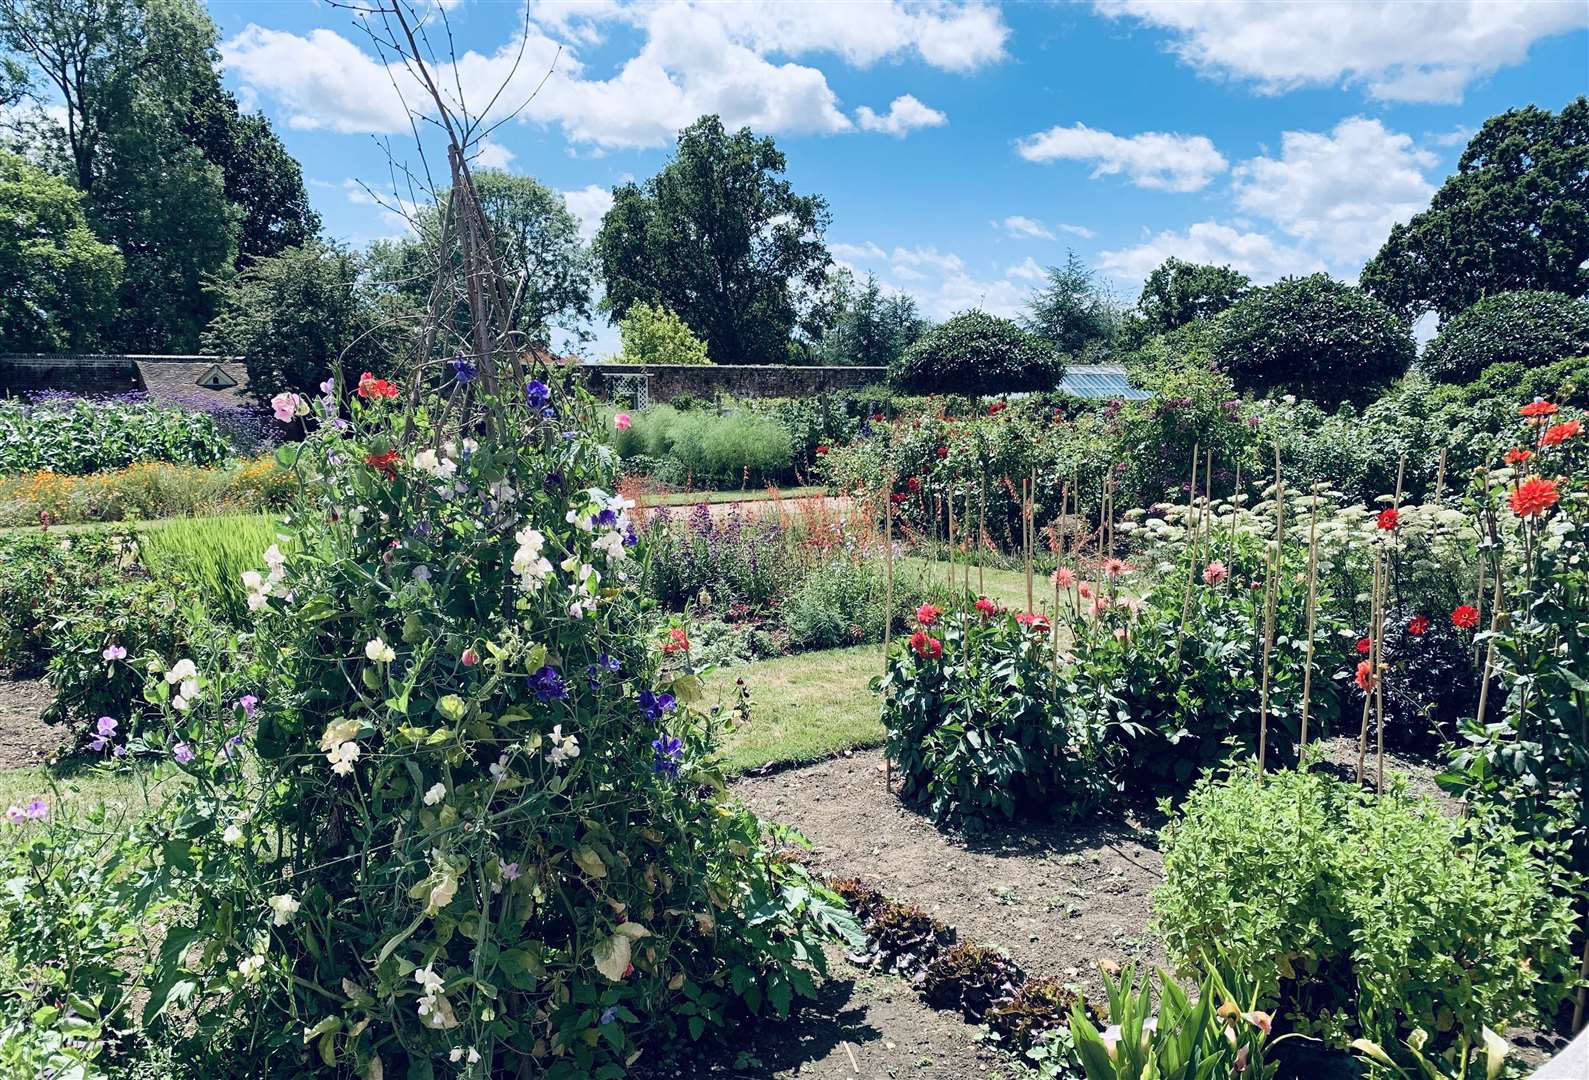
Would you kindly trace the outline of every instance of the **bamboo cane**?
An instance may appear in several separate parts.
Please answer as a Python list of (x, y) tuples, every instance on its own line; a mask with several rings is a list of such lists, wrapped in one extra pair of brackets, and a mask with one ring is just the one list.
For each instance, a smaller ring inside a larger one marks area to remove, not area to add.
[(1443, 490), (1445, 482), (1448, 449), (1442, 446), (1438, 464), (1434, 502), (1438, 505), (1443, 505)]
[(952, 489), (945, 495), (945, 501), (947, 512), (947, 526), (946, 563), (947, 585), (951, 598), (954, 592), (955, 548), (954, 505), (954, 494)]
[(1035, 608), (1033, 577), (1033, 490), (1035, 484), (1035, 469), (1032, 480), (1028, 481), (1025, 488), (1026, 495), (1023, 511), (1025, 540), (1026, 582), (1027, 612), (1034, 612)]
[[(1371, 680), (1369, 687), (1364, 688), (1364, 699), (1360, 731), (1356, 772), (1357, 782), (1361, 785), (1365, 777), (1366, 758), (1373, 685)], [(1374, 665), (1372, 631), (1376, 622), (1382, 586), (1381, 575), (1383, 556), (1377, 548), (1374, 553), (1373, 579), (1371, 592), (1370, 631), (1370, 679), (1375, 678)]]
[[(884, 674), (887, 674), (890, 650), (892, 623), (894, 612), (894, 585), (892, 531), (892, 519), (894, 515), (894, 508), (891, 498), (885, 501), (885, 615), (884, 638)], [(887, 791), (892, 792), (892, 759), (885, 749), (885, 786)], [(887, 489), (892, 493), (893, 487), (892, 481)]]
[[(971, 530), (970, 521), (971, 523), (972, 495), (968, 485), (965, 494), (965, 499), (962, 519), (964, 524), (965, 533), (969, 534)], [(962, 562), (963, 574), (962, 592), (970, 593), (970, 586), (971, 554), (968, 549)], [(962, 542), (968, 545), (974, 544), (975, 540), (966, 540)]]
[(985, 477), (980, 489), (980, 496), (978, 510), (978, 539), (977, 560), (978, 588), (979, 594), (985, 595), (986, 591), (983, 566), (984, 554), (987, 542), (986, 521), (985, 515), (987, 498)]

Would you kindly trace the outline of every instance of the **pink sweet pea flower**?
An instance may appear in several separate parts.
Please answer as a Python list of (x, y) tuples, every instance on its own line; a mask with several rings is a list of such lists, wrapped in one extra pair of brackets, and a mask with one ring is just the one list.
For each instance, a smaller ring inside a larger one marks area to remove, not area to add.
[(626, 413), (620, 413), (615, 416), (614, 423), (616, 430), (623, 431), (627, 430), (631, 427), (632, 419), (630, 415)]
[(271, 406), (275, 419), (283, 423), (290, 423), (297, 414), (300, 402), (299, 395), (289, 392), (285, 392), (275, 395), (271, 400)]

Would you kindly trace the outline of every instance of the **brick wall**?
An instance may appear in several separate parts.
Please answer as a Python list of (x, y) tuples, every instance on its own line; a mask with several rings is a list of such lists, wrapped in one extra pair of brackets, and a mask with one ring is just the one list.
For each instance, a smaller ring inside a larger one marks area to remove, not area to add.
[(0, 397), (17, 396), (43, 390), (56, 390), (85, 395), (115, 394), (143, 389), (134, 358), (120, 355), (56, 355), (0, 354)]
[(710, 399), (718, 396), (749, 397), (803, 397), (883, 383), (887, 369), (880, 367), (738, 365), (641, 365), (604, 363), (584, 366), (581, 370), (593, 393), (609, 397), (621, 390), (622, 376), (647, 376), (649, 401), (660, 404), (684, 395)]

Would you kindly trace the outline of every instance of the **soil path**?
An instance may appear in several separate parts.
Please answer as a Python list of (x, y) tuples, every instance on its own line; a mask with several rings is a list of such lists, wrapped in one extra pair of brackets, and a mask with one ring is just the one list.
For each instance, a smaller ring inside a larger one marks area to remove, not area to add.
[(42, 680), (0, 679), (0, 769), (40, 765), (50, 759), (60, 747), (63, 729), (45, 724), (39, 716), (54, 696)]

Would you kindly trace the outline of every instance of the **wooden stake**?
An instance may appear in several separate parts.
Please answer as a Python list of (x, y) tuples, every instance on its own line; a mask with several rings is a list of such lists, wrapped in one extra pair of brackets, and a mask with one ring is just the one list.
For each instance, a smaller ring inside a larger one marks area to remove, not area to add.
[[(894, 484), (891, 482), (888, 487), (890, 496), (885, 502), (885, 617), (884, 640), (884, 673), (887, 674), (890, 649), (894, 594), (893, 550), (892, 539), (892, 519), (894, 515), (894, 506), (891, 496)], [(885, 750), (885, 785), (887, 791), (892, 792), (892, 759)]]
[(1438, 505), (1443, 504), (1443, 492), (1447, 463), (1448, 449), (1442, 446), (1438, 464), (1434, 501)]
[[(1372, 633), (1378, 617), (1378, 611), (1382, 587), (1382, 553), (1376, 548), (1374, 552), (1374, 565), (1369, 626), (1370, 630), (1370, 676), (1372, 680), (1378, 676), (1374, 668), (1373, 643)], [(1365, 689), (1359, 740), (1356, 775), (1359, 786), (1364, 781), (1368, 740), (1369, 723), (1374, 683), (1370, 682), (1369, 688)]]
[(984, 554), (987, 542), (986, 521), (985, 515), (987, 498), (986, 481), (985, 476), (981, 487), (978, 511), (978, 543), (977, 558), (978, 590), (980, 595), (986, 595), (983, 564)]
[(1314, 657), (1316, 618), (1317, 547), (1317, 519), (1318, 495), (1315, 489), (1310, 507), (1309, 550), (1307, 578), (1305, 665), (1299, 748), (1299, 765), (1304, 764), (1310, 712), (1312, 666)]
[(1189, 618), (1190, 603), (1197, 572), (1197, 534), (1192, 523), (1197, 486), (1200, 445), (1194, 443), (1191, 459), (1190, 474), (1190, 493), (1188, 502), (1186, 527), (1188, 536), (1189, 572), (1183, 591), (1183, 602), (1180, 622), (1176, 638), (1175, 655), (1175, 664), (1178, 668), (1181, 657), (1186, 626)]
[(1262, 678), (1260, 712), (1259, 772), (1261, 776), (1266, 767), (1267, 734), (1271, 659), (1274, 634), (1275, 613), (1279, 590), (1279, 578), (1282, 568), (1284, 533), (1284, 492), (1278, 443), (1274, 445), (1275, 467), (1275, 513), (1276, 517), (1275, 548), (1271, 569), (1266, 583), (1264, 637), (1262, 660)]
[(945, 501), (947, 512), (947, 544), (946, 559), (947, 585), (951, 598), (954, 592), (955, 549), (954, 506), (954, 494), (952, 489), (945, 495)]
[(1033, 576), (1033, 489), (1035, 485), (1035, 469), (1032, 479), (1025, 484), (1025, 497), (1023, 509), (1025, 544), (1027, 613), (1033, 612), (1035, 608)]

